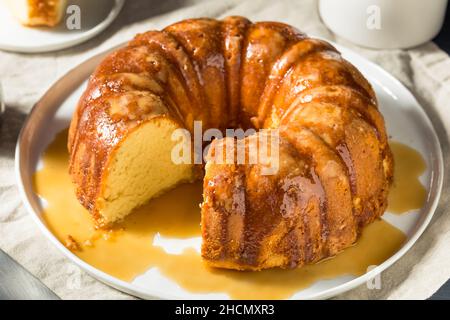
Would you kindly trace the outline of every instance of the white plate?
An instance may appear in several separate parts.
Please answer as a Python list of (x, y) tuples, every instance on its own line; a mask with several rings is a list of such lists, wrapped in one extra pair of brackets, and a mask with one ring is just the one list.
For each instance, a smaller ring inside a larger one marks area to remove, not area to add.
[(51, 28), (42, 27), (36, 28), (31, 28), (23, 26), (11, 15), (3, 0), (0, 0), (0, 49), (11, 51), (32, 53), (54, 51), (70, 47), (85, 41), (97, 35), (110, 25), (118, 15), (126, 0), (74, 0), (68, 1), (69, 5), (76, 5), (80, 7), (81, 30), (69, 30), (66, 25), (66, 20), (71, 14), (66, 15), (58, 26)]
[[(385, 118), (388, 132), (392, 139), (409, 145), (421, 153), (427, 164), (427, 169), (420, 179), (426, 187), (428, 194), (426, 202), (421, 209), (404, 215), (394, 215), (387, 212), (383, 218), (406, 233), (408, 239), (395, 254), (376, 268), (359, 277), (344, 276), (329, 280), (317, 282), (310, 287), (296, 293), (292, 298), (312, 299), (327, 298), (358, 286), (393, 264), (415, 243), (430, 221), (439, 200), (443, 181), (443, 158), (438, 138), (432, 124), (421, 107), (410, 92), (402, 84), (381, 68), (347, 49), (336, 45), (346, 59), (352, 62), (371, 82), (377, 94), (382, 112)], [(52, 86), (32, 110), (26, 121), (19, 138), (16, 151), (16, 171), (19, 187), (24, 203), (43, 232), (57, 247), (64, 254), (83, 269), (96, 278), (118, 289), (143, 298), (174, 298), (197, 299), (226, 298), (226, 294), (196, 294), (188, 292), (153, 270), (138, 277), (132, 282), (126, 282), (113, 277), (95, 268), (81, 260), (62, 245), (48, 229), (41, 215), (43, 206), (32, 188), (32, 176), (36, 169), (41, 155), (56, 133), (67, 127), (78, 99), (85, 86), (86, 79), (106, 53), (94, 57), (72, 70)], [(198, 240), (194, 240), (193, 245), (198, 245)]]

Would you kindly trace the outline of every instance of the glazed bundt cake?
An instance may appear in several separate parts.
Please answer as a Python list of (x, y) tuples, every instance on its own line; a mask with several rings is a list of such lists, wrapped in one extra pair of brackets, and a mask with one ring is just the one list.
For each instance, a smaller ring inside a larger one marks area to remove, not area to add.
[[(310, 38), (290, 26), (275, 22), (253, 22), (241, 17), (229, 17), (221, 21), (210, 19), (194, 19), (178, 22), (160, 31), (152, 31), (138, 35), (126, 46), (109, 55), (95, 70), (74, 114), (69, 133), (70, 171), (79, 200), (92, 214), (99, 226), (108, 225), (123, 218), (138, 206), (178, 184), (204, 178), (204, 200), (201, 206), (202, 258), (212, 266), (243, 270), (257, 270), (274, 267), (293, 268), (332, 256), (355, 242), (363, 227), (381, 215), (386, 208), (388, 191), (393, 175), (393, 163), (382, 116), (378, 110), (375, 94), (369, 82), (327, 42)], [(239, 141), (231, 138), (216, 139), (210, 144), (206, 166), (172, 161), (172, 154), (179, 144), (189, 145), (194, 133), (194, 121), (200, 121), (204, 129), (254, 129), (256, 133), (244, 138), (246, 157), (251, 155), (250, 145), (255, 145), (262, 134), (277, 133), (279, 161), (276, 174), (262, 174), (264, 163), (214, 162), (220, 152), (217, 146), (225, 142), (235, 144)]]

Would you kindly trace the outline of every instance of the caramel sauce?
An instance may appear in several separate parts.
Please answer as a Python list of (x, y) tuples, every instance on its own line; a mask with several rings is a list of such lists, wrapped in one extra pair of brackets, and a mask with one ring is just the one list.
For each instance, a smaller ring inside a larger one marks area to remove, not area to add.
[(335, 257), (323, 261), (317, 264), (293, 270), (269, 270), (258, 272), (243, 272), (209, 268), (203, 262), (198, 252), (192, 248), (184, 250), (181, 254), (169, 254), (161, 247), (153, 244), (154, 237), (158, 234), (166, 238), (183, 239), (200, 236), (200, 215), (199, 204), (202, 199), (202, 184), (198, 183), (182, 185), (143, 206), (126, 218), (124, 222), (110, 230), (96, 230), (88, 213), (77, 201), (68, 172), (68, 156), (66, 148), (67, 130), (58, 135), (54, 142), (47, 149), (43, 157), (44, 166), (34, 175), (35, 191), (48, 202), (43, 216), (50, 229), (61, 242), (75, 241), (78, 249), (73, 252), (89, 264), (113, 276), (126, 281), (131, 281), (152, 267), (157, 267), (162, 274), (171, 279), (187, 291), (198, 293), (227, 293), (231, 298), (270, 299), (288, 298), (298, 291), (307, 287), (320, 280), (332, 279), (338, 276), (349, 275), (359, 276), (365, 273), (369, 266), (380, 264), (395, 253), (404, 242), (405, 237), (402, 232), (383, 220), (378, 220), (366, 228), (358, 242)]
[(422, 207), (426, 199), (426, 190), (418, 178), (426, 171), (426, 165), (425, 161), (419, 152), (406, 145), (396, 142), (390, 142), (390, 147), (393, 153), (395, 166), (394, 173), (394, 179), (393, 184), (391, 187), (388, 199), (388, 211), (394, 213), (398, 214), (407, 212), (411, 210), (417, 209)]

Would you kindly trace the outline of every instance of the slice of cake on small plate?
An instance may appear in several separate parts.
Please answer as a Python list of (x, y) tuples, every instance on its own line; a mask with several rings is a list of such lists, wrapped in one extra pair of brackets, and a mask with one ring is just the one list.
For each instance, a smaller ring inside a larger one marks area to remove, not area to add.
[(5, 1), (12, 14), (16, 17), (21, 24), (31, 27), (43, 26), (54, 27), (60, 22), (64, 14), (67, 4), (67, 0), (2, 0)]

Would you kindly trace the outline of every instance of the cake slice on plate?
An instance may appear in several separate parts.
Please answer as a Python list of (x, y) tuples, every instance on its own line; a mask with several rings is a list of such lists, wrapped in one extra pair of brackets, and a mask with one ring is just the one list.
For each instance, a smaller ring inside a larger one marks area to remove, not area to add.
[(23, 25), (32, 27), (41, 26), (47, 26), (52, 27), (58, 25), (64, 14), (67, 4), (67, 0), (4, 0), (8, 6), (11, 12), (19, 21)]

